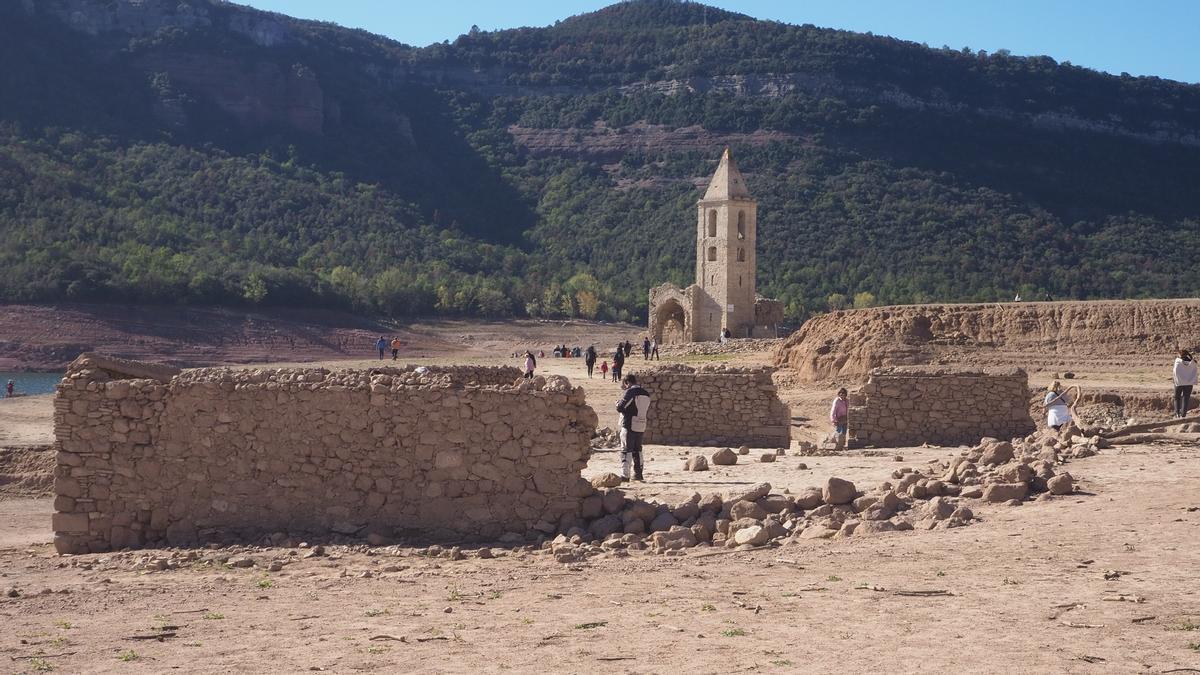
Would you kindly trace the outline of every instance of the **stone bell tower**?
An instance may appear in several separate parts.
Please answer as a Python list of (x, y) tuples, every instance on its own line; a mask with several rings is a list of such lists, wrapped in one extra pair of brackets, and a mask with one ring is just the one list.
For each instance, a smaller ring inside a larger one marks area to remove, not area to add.
[(752, 337), (755, 325), (756, 277), (756, 201), (751, 197), (745, 182), (732, 157), (730, 150), (726, 148), (705, 194), (698, 204), (696, 283), (704, 292), (694, 317), (695, 340), (718, 340), (722, 329), (728, 329), (734, 337)]

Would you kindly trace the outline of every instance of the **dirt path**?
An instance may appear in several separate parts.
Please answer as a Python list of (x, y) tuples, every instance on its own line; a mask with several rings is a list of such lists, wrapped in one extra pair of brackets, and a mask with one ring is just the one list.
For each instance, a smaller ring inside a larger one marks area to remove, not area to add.
[(0, 447), (8, 446), (48, 445), (53, 442), (53, 395), (43, 395), (11, 398), (0, 398)]

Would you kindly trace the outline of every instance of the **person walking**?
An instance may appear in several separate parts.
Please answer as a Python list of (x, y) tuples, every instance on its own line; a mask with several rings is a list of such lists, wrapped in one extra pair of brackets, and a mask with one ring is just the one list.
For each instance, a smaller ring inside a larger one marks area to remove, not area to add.
[(647, 426), (647, 416), (651, 399), (648, 392), (638, 384), (636, 378), (632, 373), (623, 377), (622, 386), (625, 392), (615, 408), (622, 416), (621, 438), (622, 446), (622, 475), (626, 481), (630, 480), (630, 465), (632, 461), (633, 480), (644, 481), (642, 455), (643, 436)]
[(14, 396), (15, 382), (11, 379), (7, 381), (6, 390), (6, 397), (10, 398)]
[(1190, 406), (1190, 398), (1194, 387), (1200, 378), (1200, 372), (1196, 362), (1189, 351), (1181, 350), (1174, 362), (1173, 372), (1174, 394), (1173, 400), (1175, 417), (1180, 418), (1186, 417)]
[(524, 372), (524, 379), (533, 379), (536, 366), (536, 359), (531, 351), (527, 350), (525, 353)]
[(394, 337), (390, 343), (392, 356), (392, 360), (395, 361), (398, 359), (398, 354), (402, 344), (398, 337)]
[(659, 352), (659, 347), (657, 341), (653, 340), (651, 343), (651, 360), (661, 360)]
[(608, 361), (604, 360), (601, 364), (600, 371), (601, 369), (602, 379), (606, 380), (608, 375), (609, 369)]
[(613, 355), (613, 364), (612, 369), (613, 377), (613, 381), (620, 381), (625, 360), (625, 353), (624, 346), (619, 343)]
[(1047, 416), (1047, 426), (1058, 432), (1065, 425), (1070, 423), (1072, 418), (1070, 409), (1066, 395), (1058, 381), (1054, 381), (1050, 386), (1044, 399), (1043, 406), (1046, 410)]
[(388, 345), (388, 343), (384, 336), (380, 336), (376, 343), (376, 347), (378, 351), (379, 357), (377, 357), (381, 360), (385, 358), (385, 351)]
[(643, 340), (642, 347), (644, 359), (648, 361), (650, 358), (651, 348), (651, 344), (650, 340), (647, 335)]
[(632, 345), (627, 339), (623, 344), (624, 357), (630, 357), (632, 350)]
[(841, 387), (832, 403), (830, 414), (830, 421), (834, 426), (836, 441), (838, 448), (845, 448), (845, 441), (848, 430), (848, 390)]
[(584, 353), (584, 360), (588, 375), (589, 378), (592, 378), (595, 365), (597, 358), (597, 353), (593, 345), (589, 345)]

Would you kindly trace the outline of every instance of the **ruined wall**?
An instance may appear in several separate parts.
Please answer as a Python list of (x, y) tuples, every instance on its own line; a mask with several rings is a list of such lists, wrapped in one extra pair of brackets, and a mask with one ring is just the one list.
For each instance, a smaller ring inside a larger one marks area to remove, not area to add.
[(130, 379), (84, 355), (69, 368), (56, 398), (57, 471), (54, 528), (59, 552), (98, 551), (161, 542), (178, 545), (227, 540), (245, 540), (279, 531), (319, 536), (381, 534), (495, 538), (507, 532), (555, 531), (561, 518), (573, 519), (590, 488), (581, 478), (596, 420), (582, 392), (560, 376), (512, 386), (519, 376), (516, 368), (380, 369), (332, 372), (324, 369), (200, 369), (161, 379)]
[(748, 445), (756, 447), (788, 447), (790, 443), (790, 410), (779, 398), (771, 376), (774, 371), (770, 368), (734, 368), (723, 366), (695, 368), (677, 365), (654, 370), (637, 372), (638, 381), (649, 391), (652, 400), (644, 442), (648, 444), (703, 445)]
[(809, 319), (776, 352), (776, 365), (792, 369), (798, 380), (863, 379), (872, 368), (937, 363), (986, 363), (990, 365), (1060, 365), (1070, 370), (1090, 363), (1109, 368), (1116, 358), (1122, 366), (1130, 362), (1160, 365), (1169, 378), (1170, 366), (1179, 348), (1200, 348), (1200, 299), (1168, 300), (1039, 302), (894, 306), (832, 312)]
[(850, 434), (862, 442), (879, 446), (903, 447), (931, 443), (943, 445), (974, 444), (984, 437), (1007, 439), (1028, 434), (1036, 428), (1028, 410), (1029, 392), (1027, 374), (1019, 369), (971, 369), (896, 367), (871, 371), (867, 384), (852, 399), (853, 406), (850, 417)]

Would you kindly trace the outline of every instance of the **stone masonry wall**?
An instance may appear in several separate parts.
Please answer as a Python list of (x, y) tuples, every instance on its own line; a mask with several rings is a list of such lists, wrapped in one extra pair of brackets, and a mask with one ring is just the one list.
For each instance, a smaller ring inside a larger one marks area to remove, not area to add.
[(91, 552), (160, 543), (175, 545), (251, 539), (278, 531), (313, 535), (445, 536), (494, 539), (508, 532), (555, 531), (561, 520), (573, 520), (591, 487), (581, 477), (596, 419), (581, 390), (559, 376), (519, 383), (516, 368), (386, 368), (333, 372), (323, 369), (201, 369), (167, 377), (133, 379), (110, 359), (84, 354), (68, 370), (55, 398), (57, 449), (55, 543), (61, 553)]
[(860, 442), (880, 446), (902, 447), (931, 443), (943, 445), (974, 444), (984, 437), (1007, 439), (1028, 434), (1036, 428), (1028, 410), (1029, 392), (1027, 374), (1021, 369), (961, 369), (930, 367), (897, 367), (872, 370), (866, 385), (850, 399), (853, 404), (850, 416), (850, 434)]
[(790, 411), (778, 396), (772, 377), (773, 368), (735, 368), (723, 366), (695, 368), (676, 365), (654, 370), (637, 372), (638, 381), (649, 391), (652, 400), (644, 442), (648, 444), (703, 445), (747, 445), (757, 447), (788, 447), (790, 443)]

